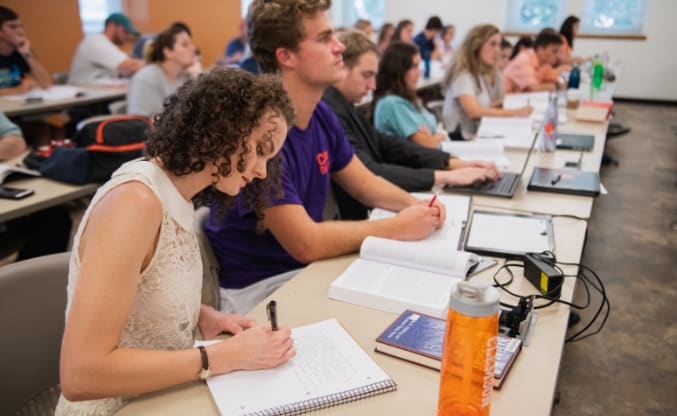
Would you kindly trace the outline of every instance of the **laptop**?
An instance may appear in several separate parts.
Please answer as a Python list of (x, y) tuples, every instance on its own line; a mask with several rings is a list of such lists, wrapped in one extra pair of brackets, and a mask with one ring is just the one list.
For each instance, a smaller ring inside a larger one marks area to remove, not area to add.
[(527, 188), (528, 190), (559, 193), (586, 196), (598, 196), (600, 193), (600, 180), (598, 172), (583, 171), (572, 169), (555, 169), (551, 168), (535, 167), (534, 169)]
[(556, 148), (560, 149), (582, 151), (591, 151), (593, 147), (594, 143), (594, 136), (590, 135), (567, 133), (558, 133), (556, 141)]
[(443, 189), (447, 192), (475, 195), (481, 195), (508, 198), (512, 198), (519, 184), (521, 176), (523, 175), (538, 138), (540, 130), (539, 128), (535, 133), (524, 164), (520, 173), (508, 172), (502, 172), (502, 177), (496, 181), (479, 182), (468, 186), (447, 186)]

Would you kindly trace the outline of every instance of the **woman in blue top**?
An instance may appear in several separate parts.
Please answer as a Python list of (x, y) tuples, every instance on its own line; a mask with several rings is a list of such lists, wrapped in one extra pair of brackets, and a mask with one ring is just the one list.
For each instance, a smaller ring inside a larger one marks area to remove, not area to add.
[(416, 94), (417, 83), (421, 75), (420, 65), (421, 59), (418, 49), (415, 45), (399, 42), (392, 42), (384, 52), (380, 62), (376, 82), (376, 88), (374, 92), (373, 111), (375, 127), (384, 133), (413, 141), (427, 147), (438, 148), (440, 144), (445, 138), (444, 134), (434, 134), (437, 124), (434, 115), (425, 109)]

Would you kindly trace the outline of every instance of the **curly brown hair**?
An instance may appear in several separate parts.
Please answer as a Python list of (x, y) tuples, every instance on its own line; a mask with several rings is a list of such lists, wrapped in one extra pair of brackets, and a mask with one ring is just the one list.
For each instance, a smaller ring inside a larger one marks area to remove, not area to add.
[[(159, 159), (166, 170), (178, 176), (202, 171), (210, 165), (218, 169), (216, 177), (229, 175), (233, 168), (242, 173), (245, 167), (244, 157), (250, 150), (249, 137), (253, 129), (257, 127), (267, 111), (272, 110), (271, 122), (282, 116), (289, 127), (293, 125), (295, 115), (293, 106), (277, 76), (255, 76), (241, 69), (229, 68), (219, 68), (200, 75), (197, 80), (185, 83), (166, 101), (164, 111), (154, 117), (154, 123), (147, 137), (146, 150), (148, 156)], [(277, 198), (281, 196), (281, 161), (277, 156), (269, 160), (267, 168), (268, 174), (264, 180), (255, 180), (242, 191), (245, 205), (255, 211), (259, 222), (259, 227), (263, 226), (263, 209), (270, 204), (271, 197)], [(222, 218), (234, 202), (234, 198), (208, 187), (194, 198), (194, 203), (208, 205), (217, 211), (217, 217)], [(231, 166), (230, 157), (238, 151), (241, 158), (235, 167)]]
[(285, 48), (295, 52), (298, 51), (298, 46), (304, 35), (303, 18), (330, 9), (332, 0), (254, 0), (250, 6), (246, 18), (250, 48), (262, 71), (266, 73), (273, 73), (278, 71), (278, 64), (276, 53), (277, 48)]

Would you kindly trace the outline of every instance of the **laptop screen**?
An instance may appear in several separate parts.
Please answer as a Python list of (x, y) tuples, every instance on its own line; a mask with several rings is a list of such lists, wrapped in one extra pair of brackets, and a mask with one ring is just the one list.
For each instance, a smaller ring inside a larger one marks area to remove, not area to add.
[(519, 175), (523, 176), (524, 173), (528, 163), (530, 157), (533, 151), (538, 138), (541, 130), (540, 128), (534, 133), (534, 137), (523, 166), (521, 171)]

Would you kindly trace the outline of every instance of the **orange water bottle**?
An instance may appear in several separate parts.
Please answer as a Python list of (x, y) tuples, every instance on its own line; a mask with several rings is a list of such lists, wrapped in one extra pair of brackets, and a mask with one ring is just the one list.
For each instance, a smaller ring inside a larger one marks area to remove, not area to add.
[(473, 282), (458, 282), (453, 285), (450, 298), (442, 360), (440, 388), (438, 404), (438, 416), (488, 416), (490, 411), (490, 396), (493, 388), (494, 368), (498, 331), (499, 294), (495, 288)]

